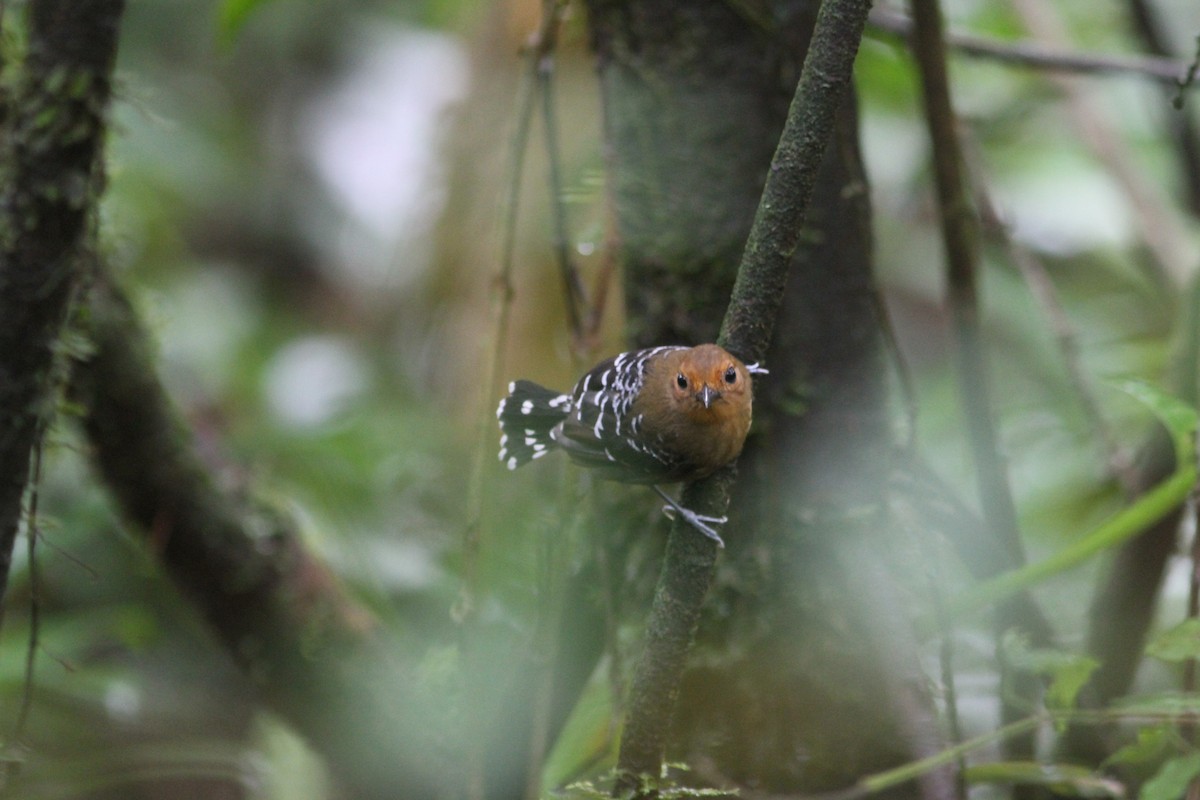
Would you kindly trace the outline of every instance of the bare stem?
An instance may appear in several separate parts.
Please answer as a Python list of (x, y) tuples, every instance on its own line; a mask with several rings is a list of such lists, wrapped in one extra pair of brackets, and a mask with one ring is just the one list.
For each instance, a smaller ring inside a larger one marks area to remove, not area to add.
[[(1001, 41), (958, 32), (946, 31), (945, 42), (948, 47), (968, 55), (1036, 69), (1083, 74), (1130, 74), (1147, 78), (1175, 88), (1188, 71), (1188, 66), (1180, 60), (1159, 56), (1134, 56), (1075, 52), (1030, 41)], [(884, 8), (873, 8), (868, 22), (872, 29), (909, 39), (913, 35), (914, 21), (904, 14)]]

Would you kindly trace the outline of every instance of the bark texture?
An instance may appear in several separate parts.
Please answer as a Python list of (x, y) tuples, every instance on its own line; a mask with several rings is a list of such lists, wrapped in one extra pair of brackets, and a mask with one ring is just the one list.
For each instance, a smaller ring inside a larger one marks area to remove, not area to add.
[[(622, 748), (623, 791), (651, 791), (659, 747), (697, 767), (705, 780), (783, 794), (845, 787), (862, 774), (937, 747), (938, 737), (901, 605), (887, 579), (883, 491), (888, 449), (880, 320), (871, 271), (869, 214), (853, 112), (847, 109), (821, 166), (804, 233), (781, 246), (768, 236), (747, 246), (743, 265), (758, 255), (791, 263), (790, 279), (760, 282), (741, 297), (760, 312), (725, 321), (736, 352), (754, 360), (770, 340), (766, 363), (772, 374), (756, 379), (755, 432), (741, 461), (723, 564), (714, 577), (712, 545), (682, 528), (673, 530), (647, 636), (647, 652), (659, 644), (677, 658), (699, 623), (700, 648), (677, 686), (669, 678), (684, 664), (642, 657), (657, 692), (641, 694), (635, 678)], [(787, 212), (758, 204), (817, 9), (810, 3), (777, 4), (761, 16), (746, 15), (752, 4), (592, 3), (589, 7), (605, 102), (607, 146), (624, 264), (631, 335), (637, 345), (710, 340), (734, 278), (729, 266), (744, 247), (754, 215)], [(721, 506), (734, 481), (726, 472), (685, 490), (685, 501), (704, 513)], [(691, 615), (713, 582), (702, 619)], [(631, 709), (643, 704), (657, 720), (648, 723)], [(816, 91), (829, 92), (828, 76), (818, 76)], [(807, 200), (792, 187), (791, 198), (802, 209)], [(826, 3), (831, 14), (848, 6)]]
[(38, 0), (29, 4), (29, 50), (8, 120), (3, 194), (0, 198), (0, 368), (0, 601), (6, 586), (32, 451), (54, 405), (53, 384), (55, 344), (66, 317), (78, 274), (77, 255), (97, 189), (95, 180), (103, 141), (123, 0)]
[(726, 309), (741, 256), (800, 66), (777, 42), (734, 10), (736, 4), (707, 0), (691, 3), (592, 1), (588, 5), (593, 47), (597, 55), (603, 100), (609, 183), (620, 241), (630, 338), (636, 346), (714, 341)]

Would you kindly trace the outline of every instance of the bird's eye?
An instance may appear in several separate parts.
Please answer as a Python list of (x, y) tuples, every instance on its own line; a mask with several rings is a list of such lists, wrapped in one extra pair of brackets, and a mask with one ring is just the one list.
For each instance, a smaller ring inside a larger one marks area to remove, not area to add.
[(679, 388), (685, 390), (688, 388), (688, 380), (682, 373), (678, 373), (676, 379), (676, 383)]
[(737, 372), (735, 367), (731, 365), (726, 370), (724, 373), (724, 382), (731, 385), (737, 381)]

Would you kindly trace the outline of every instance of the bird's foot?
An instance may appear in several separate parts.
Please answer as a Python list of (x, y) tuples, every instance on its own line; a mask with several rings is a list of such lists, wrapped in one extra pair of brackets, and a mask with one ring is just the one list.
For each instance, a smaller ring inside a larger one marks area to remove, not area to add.
[(663, 513), (669, 518), (673, 520), (677, 514), (694, 528), (716, 543), (719, 548), (725, 548), (724, 541), (712, 525), (722, 525), (728, 521), (728, 516), (717, 517), (699, 514), (683, 506), (658, 487), (654, 486), (655, 491), (668, 503), (663, 508)]

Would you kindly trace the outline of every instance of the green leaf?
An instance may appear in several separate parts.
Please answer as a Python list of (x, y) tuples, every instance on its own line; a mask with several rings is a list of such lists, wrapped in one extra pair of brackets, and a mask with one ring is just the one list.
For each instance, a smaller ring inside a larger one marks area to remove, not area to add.
[(1147, 382), (1135, 379), (1127, 379), (1113, 382), (1114, 387), (1134, 398), (1151, 410), (1168, 431), (1175, 445), (1175, 453), (1178, 464), (1194, 462), (1195, 456), (1192, 434), (1196, 431), (1198, 417), (1196, 409), (1174, 396)]
[(1132, 766), (1160, 763), (1170, 754), (1176, 752), (1179, 736), (1173, 725), (1165, 724), (1160, 726), (1138, 728), (1135, 741), (1120, 748), (1105, 760), (1101, 766), (1121, 765)]
[[(1047, 558), (1001, 574), (978, 585), (950, 602), (947, 613), (954, 618), (979, 610), (1078, 565), (1100, 553), (1113, 548), (1145, 530), (1183, 503), (1196, 486), (1197, 468), (1193, 434), (1197, 424), (1197, 412), (1182, 401), (1145, 382), (1130, 379), (1118, 382), (1114, 386), (1149, 407), (1169, 431), (1175, 445), (1176, 465), (1172, 474), (1138, 499), (1080, 538)], [(933, 631), (933, 619), (918, 619), (918, 630)]]
[(1156, 636), (1145, 648), (1146, 654), (1163, 661), (1174, 663), (1200, 658), (1200, 619), (1190, 618)]
[(1050, 678), (1051, 682), (1046, 692), (1047, 706), (1052, 709), (1068, 709), (1074, 707), (1077, 695), (1099, 665), (1098, 661), (1088, 656), (1067, 651), (1045, 648), (1030, 648), (1026, 638), (1011, 631), (1004, 636), (1003, 649), (1005, 658), (1010, 665), (1021, 670)]
[(996, 762), (969, 766), (964, 772), (965, 779), (971, 784), (990, 783), (1001, 783), (1040, 786), (1047, 788), (1060, 795), (1071, 797), (1098, 798), (1119, 798), (1125, 796), (1125, 788), (1123, 784), (1109, 777), (1097, 774), (1087, 768), (1065, 764), (1047, 764), (1021, 761), (1017, 762)]
[(615, 764), (617, 739), (612, 724), (614, 709), (610, 682), (606, 679), (593, 679), (587, 685), (557, 739), (543, 767), (543, 787), (545, 792), (552, 792), (559, 786), (584, 774), (589, 770), (606, 763)]
[(1189, 783), (1200, 774), (1200, 752), (1193, 752), (1166, 762), (1152, 778), (1144, 784), (1139, 795), (1139, 800), (1176, 800), (1185, 796)]
[(218, 25), (218, 35), (222, 44), (228, 45), (235, 39), (247, 20), (256, 9), (269, 0), (223, 0), (219, 8)]

